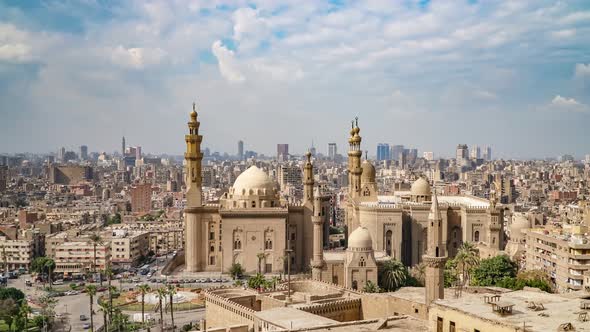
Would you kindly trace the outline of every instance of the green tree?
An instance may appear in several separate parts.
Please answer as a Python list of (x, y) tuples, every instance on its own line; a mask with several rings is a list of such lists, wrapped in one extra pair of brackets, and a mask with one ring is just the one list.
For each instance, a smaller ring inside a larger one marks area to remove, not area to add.
[(163, 306), (163, 300), (164, 302), (167, 294), (167, 291), (165, 287), (162, 287), (157, 289), (157, 293), (156, 293), (159, 300), (160, 321), (161, 331), (163, 332), (164, 330), (164, 325)]
[(112, 317), (109, 317), (110, 311), (111, 313), (111, 309), (108, 302), (100, 301), (99, 300), (98, 306), (99, 304), (99, 309), (103, 314), (104, 323), (105, 327), (105, 331), (109, 331), (109, 318), (112, 320)]
[(234, 280), (242, 277), (243, 273), (244, 272), (242, 267), (241, 264), (237, 263), (233, 263), (230, 268), (229, 273), (230, 271), (230, 274)]
[(469, 242), (464, 242), (459, 248), (457, 254), (454, 259), (456, 261), (457, 265), (461, 272), (462, 278), (463, 283), (465, 284), (469, 278), (471, 270), (476, 267), (479, 263), (479, 251), (473, 243)]
[(266, 281), (263, 275), (259, 274), (258, 274), (248, 279), (248, 280), (247, 284), (249, 288), (258, 289), (262, 287), (265, 283)]
[(151, 291), (151, 289), (149, 285), (147, 284), (141, 284), (140, 286), (139, 284), (138, 290), (140, 291), (141, 297), (142, 318), (142, 323), (145, 324), (145, 295)]
[(8, 288), (0, 288), (0, 300), (12, 299), (16, 302), (20, 304), (21, 301), (25, 298), (25, 294), (20, 290), (16, 288), (10, 287)]
[(458, 279), (457, 267), (457, 263), (454, 259), (450, 259), (446, 261), (444, 271), (444, 287), (446, 288), (455, 286)]
[(94, 298), (97, 293), (97, 287), (94, 285), (87, 285), (85, 289), (86, 289), (86, 292), (89, 297), (90, 320), (91, 327), (91, 331), (94, 331), (94, 313), (93, 308), (94, 302)]
[(425, 273), (426, 263), (422, 262), (411, 268), (410, 275), (415, 279), (417, 286), (424, 286), (425, 282)]
[(477, 286), (494, 286), (505, 278), (512, 278), (516, 277), (517, 265), (515, 262), (511, 261), (509, 257), (505, 255), (501, 255), (490, 258), (481, 260), (480, 265), (473, 269), (471, 284)]
[[(112, 277), (114, 274), (110, 264), (107, 263), (106, 267), (105, 268), (104, 273), (107, 279), (108, 289), (108, 297), (109, 305), (108, 307), (110, 311), (109, 312), (109, 318), (112, 319), (112, 315), (113, 301), (112, 303), (113, 297), (113, 291), (114, 293), (116, 287), (112, 286)], [(106, 326), (106, 321), (105, 324)]]
[(43, 326), (47, 327), (47, 331), (53, 324), (53, 318), (55, 314), (55, 307), (57, 303), (57, 299), (47, 296), (43, 296), (38, 299), (38, 301), (40, 308), (40, 315), (36, 317), (42, 317), (36, 322), (42, 324), (39, 326), (43, 327)]
[[(102, 242), (102, 237), (97, 233), (93, 233), (89, 238), (93, 245), (93, 265), (92, 269), (94, 275), (97, 271), (96, 267), (98, 265), (96, 264), (97, 256), (97, 245), (101, 244)], [(102, 287), (102, 276), (100, 279), (100, 284)]]
[(364, 292), (371, 293), (379, 293), (380, 291), (380, 289), (376, 284), (369, 280), (370, 281), (367, 281), (363, 289)]
[(382, 267), (381, 271), (379, 273), (379, 287), (387, 291), (395, 291), (401, 287), (405, 286), (409, 278), (409, 274), (407, 268), (400, 262), (392, 258), (391, 260), (385, 262)]
[(173, 285), (168, 285), (167, 289), (167, 293), (169, 296), (170, 314), (172, 327), (173, 331), (175, 330), (174, 317), (174, 310), (173, 308), (174, 304), (173, 300), (174, 296), (176, 293), (176, 287)]

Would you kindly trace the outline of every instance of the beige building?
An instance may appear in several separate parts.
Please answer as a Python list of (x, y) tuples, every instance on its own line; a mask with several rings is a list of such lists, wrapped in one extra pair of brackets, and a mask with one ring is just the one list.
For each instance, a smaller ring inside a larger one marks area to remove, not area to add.
[(29, 269), (31, 263), (35, 256), (35, 244), (33, 240), (21, 239), (11, 240), (4, 236), (0, 236), (0, 261), (4, 267), (5, 265), (9, 271), (21, 268)]
[(580, 290), (589, 285), (585, 283), (584, 274), (590, 270), (590, 241), (586, 235), (587, 227), (583, 226), (571, 226), (568, 230), (530, 229), (526, 234), (526, 270), (541, 270), (545, 271), (553, 283), (553, 285), (558, 292), (567, 292)]
[(305, 271), (309, 268), (312, 256), (313, 226), (311, 220), (313, 208), (313, 170), (310, 157), (306, 163), (304, 171), (304, 196), (302, 205), (292, 205), (280, 200), (277, 183), (262, 169), (252, 166), (238, 176), (233, 185), (221, 198), (218, 205), (202, 205), (202, 154), (200, 148), (202, 137), (198, 132), (200, 124), (197, 120), (197, 111), (193, 108), (188, 125), (189, 133), (185, 138), (187, 149), (185, 154), (186, 170), (187, 199), (185, 213), (185, 270), (189, 272), (208, 271), (227, 272), (234, 263), (240, 263), (246, 272), (252, 273), (257, 271), (279, 273), (286, 272), (287, 260), (290, 256), (290, 267), (293, 272)]
[(150, 237), (150, 233), (145, 231), (137, 231), (113, 230), (109, 238), (111, 246), (110, 250), (111, 252), (111, 261), (113, 265), (126, 266), (128, 267), (140, 260), (142, 257), (146, 257), (149, 251)]
[(109, 242), (103, 242), (96, 245), (96, 265), (94, 265), (94, 244), (88, 239), (79, 238), (75, 240), (57, 244), (53, 249), (53, 258), (56, 264), (55, 273), (62, 273), (66, 275), (86, 274), (95, 271), (100, 271), (104, 270), (106, 266), (110, 264), (111, 255)]

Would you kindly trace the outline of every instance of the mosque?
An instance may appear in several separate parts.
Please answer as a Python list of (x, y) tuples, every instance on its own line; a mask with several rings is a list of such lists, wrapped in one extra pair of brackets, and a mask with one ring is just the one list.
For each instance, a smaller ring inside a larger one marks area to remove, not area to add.
[(311, 271), (313, 279), (354, 289), (362, 289), (369, 280), (376, 284), (380, 263), (394, 258), (411, 267), (422, 262), (426, 263), (426, 281), (432, 285), (427, 296), (430, 300), (442, 297), (443, 267), (447, 257), (453, 257), (462, 242), (472, 242), (478, 246), (481, 255), (489, 256), (498, 254), (505, 246), (503, 227), (503, 210), (494, 202), (471, 196), (438, 196), (426, 179), (420, 178), (413, 183), (409, 192), (397, 191), (391, 196), (380, 196), (377, 191), (375, 167), (368, 160), (362, 161), (360, 129), (357, 122), (353, 123), (349, 138), (348, 167), (349, 184), (346, 201), (347, 250), (324, 250), (324, 234), (327, 227), (327, 210), (329, 202), (314, 186), (313, 163), (308, 152), (303, 174), (304, 196), (301, 205), (288, 204), (280, 198), (276, 183), (267, 173), (255, 166), (249, 168), (240, 175), (218, 204), (202, 204), (201, 157), (201, 139), (198, 117), (194, 104), (188, 124), (189, 132), (185, 137), (187, 149), (185, 154), (187, 181), (185, 217), (185, 272), (228, 272), (233, 263), (240, 263), (246, 272), (285, 273), (289, 268), (292, 273)]

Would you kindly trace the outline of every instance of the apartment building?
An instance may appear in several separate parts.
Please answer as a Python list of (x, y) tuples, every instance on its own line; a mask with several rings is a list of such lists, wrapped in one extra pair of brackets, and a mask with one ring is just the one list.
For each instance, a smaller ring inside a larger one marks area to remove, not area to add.
[(2, 265), (7, 267), (8, 271), (22, 268), (29, 269), (31, 263), (35, 256), (35, 240), (20, 239), (12, 240), (4, 236), (0, 236), (0, 257)]
[(526, 236), (526, 270), (544, 270), (553, 282), (556, 290), (561, 293), (580, 290), (584, 289), (588, 280), (584, 278), (584, 273), (590, 272), (590, 239), (585, 234), (588, 230), (587, 226), (578, 225), (576, 226), (569, 226), (561, 230), (551, 230), (539, 228), (528, 230)]
[(111, 245), (111, 260), (114, 265), (128, 267), (140, 260), (140, 258), (147, 256), (150, 249), (150, 233), (146, 231), (131, 231), (118, 229), (112, 231), (110, 239)]
[(53, 249), (54, 258), (56, 265), (55, 272), (67, 275), (86, 274), (91, 272), (104, 270), (107, 265), (110, 265), (111, 254), (110, 247), (110, 242), (106, 241), (96, 244), (96, 266), (94, 266), (94, 243), (88, 239), (84, 238), (79, 238), (74, 240), (57, 244)]

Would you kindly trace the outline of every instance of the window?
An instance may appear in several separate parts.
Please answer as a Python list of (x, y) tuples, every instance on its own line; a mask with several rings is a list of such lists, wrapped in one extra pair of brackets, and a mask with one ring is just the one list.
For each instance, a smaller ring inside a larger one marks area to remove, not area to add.
[(456, 330), (455, 326), (455, 322), (451, 321), (449, 324), (449, 332), (455, 332)]
[(479, 231), (475, 231), (474, 236), (474, 240), (475, 242), (479, 242)]
[(254, 201), (253, 200), (251, 204), (252, 208), (255, 208), (256, 206), (256, 202)]
[(214, 246), (210, 246), (210, 252), (214, 252), (215, 251), (215, 247)]
[(209, 261), (210, 265), (215, 265), (215, 257), (213, 256), (211, 256)]
[(438, 332), (442, 332), (443, 330), (443, 318), (441, 317), (437, 317), (437, 326), (436, 331)]
[(366, 265), (366, 261), (365, 263), (364, 257), (361, 257), (359, 261), (359, 266), (361, 267), (365, 267)]
[(356, 280), (353, 280), (352, 285), (352, 289), (357, 290), (358, 288), (358, 284)]
[(291, 233), (291, 241), (295, 241), (296, 237), (296, 234), (295, 233)]

